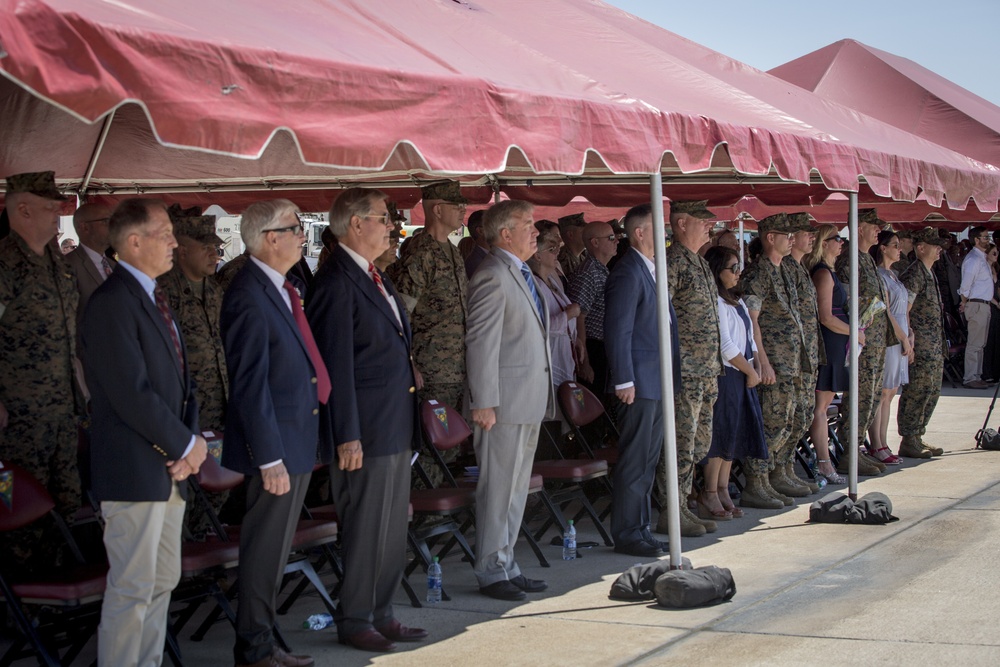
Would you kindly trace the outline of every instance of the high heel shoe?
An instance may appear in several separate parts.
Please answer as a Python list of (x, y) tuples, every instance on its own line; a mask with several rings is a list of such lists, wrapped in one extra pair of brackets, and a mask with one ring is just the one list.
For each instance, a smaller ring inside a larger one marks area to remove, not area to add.
[(817, 475), (826, 479), (829, 484), (845, 484), (848, 480), (846, 477), (842, 476), (835, 471), (830, 474), (824, 474), (819, 469), (819, 465), (824, 463), (829, 464), (831, 460), (827, 459), (828, 460), (817, 460)]
[(891, 450), (885, 445), (874, 450), (870, 455), (886, 465), (898, 465), (902, 463), (902, 458), (892, 454)]
[[(710, 509), (707, 504), (702, 501), (700, 497), (697, 502), (697, 516), (701, 519), (719, 521), (727, 521), (733, 519), (733, 514), (725, 509), (715, 510)], [(710, 492), (706, 491), (705, 494), (709, 495), (717, 492)]]
[[(724, 510), (730, 513), (733, 518), (742, 518), (744, 514), (743, 510), (734, 505), (731, 500), (727, 503), (720, 492), (719, 494), (720, 502), (722, 505)], [(726, 490), (728, 493), (728, 487)]]

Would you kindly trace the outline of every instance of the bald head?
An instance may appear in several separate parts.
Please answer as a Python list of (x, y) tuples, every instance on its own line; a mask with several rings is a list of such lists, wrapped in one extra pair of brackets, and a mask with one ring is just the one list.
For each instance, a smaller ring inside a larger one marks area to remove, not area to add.
[(604, 222), (589, 223), (583, 228), (582, 237), (585, 248), (597, 260), (606, 265), (614, 255), (617, 249), (617, 240), (610, 225)]
[(73, 216), (73, 224), (81, 243), (99, 254), (103, 254), (109, 248), (109, 221), (111, 213), (111, 209), (105, 205), (92, 203), (83, 205), (76, 210)]

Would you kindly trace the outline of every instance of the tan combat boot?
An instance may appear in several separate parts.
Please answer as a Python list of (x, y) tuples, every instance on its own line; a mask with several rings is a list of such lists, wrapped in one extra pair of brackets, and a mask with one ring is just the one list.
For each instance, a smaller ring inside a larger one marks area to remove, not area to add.
[(921, 446), (921, 442), (918, 436), (903, 436), (901, 440), (898, 452), (900, 456), (909, 458), (926, 459), (931, 458), (933, 452)]
[(932, 456), (942, 456), (944, 452), (942, 448), (933, 446), (923, 441), (922, 436), (915, 436), (920, 444), (921, 448), (925, 450), (930, 452)]
[[(681, 536), (686, 537), (699, 537), (705, 535), (707, 531), (705, 527), (699, 523), (691, 520), (686, 515), (683, 509), (679, 515), (680, 523)], [(668, 518), (668, 512), (664, 510), (660, 513), (657, 524), (656, 532), (669, 535)]]
[(739, 503), (741, 507), (776, 510), (784, 508), (784, 503), (768, 494), (763, 485), (764, 475), (748, 475), (746, 477), (746, 484), (741, 493)]
[(860, 458), (864, 459), (868, 464), (877, 468), (880, 473), (886, 470), (887, 466), (878, 459), (870, 454), (864, 451), (859, 451)]
[(782, 466), (778, 466), (769, 474), (769, 482), (772, 489), (785, 496), (793, 498), (807, 497), (810, 494), (808, 487), (796, 485), (785, 477), (784, 471)]
[[(861, 476), (878, 476), (881, 472), (878, 468), (866, 461), (859, 451), (858, 466), (858, 474)], [(845, 475), (849, 475), (849, 453), (845, 452), (840, 458), (836, 469), (838, 473)]]
[(711, 533), (716, 532), (717, 528), (717, 523), (711, 520), (702, 519), (696, 515), (689, 509), (687, 507), (683, 507), (681, 513), (682, 521), (684, 521), (684, 517), (686, 516), (688, 520), (692, 521), (704, 527), (706, 532)]
[(782, 494), (775, 490), (771, 484), (769, 475), (762, 475), (761, 477), (762, 487), (765, 492), (773, 498), (781, 502), (785, 506), (790, 506), (794, 504), (793, 498)]
[(807, 488), (811, 494), (819, 492), (819, 485), (807, 479), (800, 478), (795, 472), (794, 462), (789, 462), (782, 467), (785, 477), (794, 484), (797, 484)]

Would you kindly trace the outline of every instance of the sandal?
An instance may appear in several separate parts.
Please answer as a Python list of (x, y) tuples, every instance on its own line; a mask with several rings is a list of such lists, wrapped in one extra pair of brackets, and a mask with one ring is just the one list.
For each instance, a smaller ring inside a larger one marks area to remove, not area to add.
[(891, 450), (887, 446), (883, 446), (874, 450), (874, 451), (871, 455), (883, 464), (890, 465), (898, 465), (902, 463), (902, 458), (892, 454)]
[[(728, 497), (724, 498), (721, 492), (719, 494), (721, 504), (726, 511), (730, 513), (733, 518), (742, 518), (744, 514), (743, 510), (735, 506)], [(726, 488), (727, 494), (728, 492), (728, 488)], [(729, 501), (727, 505), (726, 499)]]
[[(725, 509), (713, 510), (699, 498), (697, 504), (697, 515), (700, 519), (720, 521), (727, 521), (733, 518), (733, 513)], [(704, 491), (708, 495), (714, 494), (718, 496), (717, 492)]]
[(823, 477), (830, 484), (847, 484), (848, 478), (837, 473), (835, 469), (833, 473), (827, 474), (820, 471), (819, 466), (824, 463), (829, 464), (831, 463), (829, 459), (823, 460), (817, 459), (817, 466), (816, 473), (819, 477)]

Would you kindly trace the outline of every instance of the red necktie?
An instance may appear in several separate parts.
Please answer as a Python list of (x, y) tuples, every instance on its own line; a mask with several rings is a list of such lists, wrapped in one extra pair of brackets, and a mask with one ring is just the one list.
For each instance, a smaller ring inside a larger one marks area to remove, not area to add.
[(374, 264), (370, 261), (368, 269), (370, 275), (373, 281), (381, 294), (386, 298), (386, 293), (383, 286), (382, 280)]
[(109, 277), (112, 273), (112, 269), (106, 257), (102, 256), (101, 261), (102, 270), (104, 271), (105, 277)]
[(154, 290), (154, 296), (156, 305), (167, 327), (183, 374), (185, 369), (183, 354), (177, 330), (165, 295), (161, 288), (158, 285)]
[(323, 404), (327, 403), (331, 390), (331, 383), (326, 366), (321, 356), (302, 308), (301, 297), (290, 281), (286, 280), (284, 284), (284, 288), (288, 294), (291, 304), (293, 317), (303, 339), (316, 375), (317, 385), (317, 394), (319, 402)]

